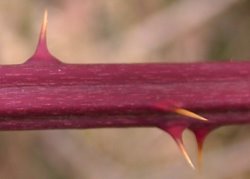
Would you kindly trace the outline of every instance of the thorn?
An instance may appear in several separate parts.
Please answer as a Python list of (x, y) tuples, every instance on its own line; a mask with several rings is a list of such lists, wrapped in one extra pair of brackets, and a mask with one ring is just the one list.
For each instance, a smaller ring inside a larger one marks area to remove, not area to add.
[(46, 35), (47, 31), (48, 17), (48, 13), (47, 8), (44, 12), (43, 19), (40, 32), (39, 39), (37, 47), (35, 54), (37, 56), (42, 55), (40, 54), (46, 55), (50, 54), (47, 47), (47, 37)]
[(197, 160), (198, 166), (199, 171), (201, 171), (203, 166), (203, 142), (197, 142), (197, 146), (198, 150), (197, 152), (198, 152), (197, 156)]
[(186, 149), (181, 138), (179, 138), (175, 139), (175, 140), (182, 154), (187, 162), (191, 167), (191, 168), (195, 170), (196, 169), (189, 155), (188, 154)]
[(181, 108), (177, 108), (173, 110), (175, 113), (185, 116), (195, 119), (203, 121), (207, 121), (209, 120), (195, 113), (185, 109)]
[(46, 8), (44, 12), (43, 20), (41, 28), (39, 41), (43, 41), (46, 40), (46, 35), (48, 20), (48, 12)]
[(206, 138), (211, 131), (215, 129), (215, 127), (207, 126), (203, 127), (195, 128), (191, 129), (193, 132), (196, 138), (197, 146), (197, 158), (198, 168), (200, 172), (202, 170), (203, 160), (203, 150), (204, 142)]
[(46, 35), (47, 31), (48, 17), (48, 13), (47, 8), (44, 12), (43, 19), (40, 32), (38, 43), (35, 51), (34, 55), (25, 62), (27, 64), (32, 64), (36, 63), (37, 65), (38, 61), (40, 65), (42, 63), (47, 64), (60, 64), (61, 62), (52, 55), (51, 54), (48, 49), (47, 44), (47, 39)]
[(175, 141), (182, 154), (189, 165), (192, 169), (196, 169), (189, 155), (188, 154), (183, 142), (182, 138), (182, 134), (186, 127), (187, 126), (180, 125), (176, 125), (174, 126), (162, 127), (160, 126), (161, 130), (162, 129), (169, 134), (170, 134)]

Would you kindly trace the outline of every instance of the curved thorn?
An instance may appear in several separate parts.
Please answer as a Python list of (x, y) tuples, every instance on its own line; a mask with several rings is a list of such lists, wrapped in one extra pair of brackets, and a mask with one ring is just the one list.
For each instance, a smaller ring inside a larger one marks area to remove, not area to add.
[(181, 108), (177, 108), (173, 110), (175, 113), (185, 116), (195, 119), (203, 121), (207, 121), (209, 120), (195, 113), (185, 109)]
[(188, 154), (186, 149), (183, 143), (182, 139), (175, 139), (176, 142), (182, 154), (187, 162), (191, 167), (192, 169), (196, 169), (189, 155)]
[(160, 126), (161, 130), (162, 129), (169, 134), (170, 134), (176, 143), (181, 152), (181, 153), (184, 157), (187, 162), (191, 167), (192, 169), (196, 169), (189, 155), (188, 154), (186, 149), (183, 143), (182, 136), (183, 131), (185, 130), (186, 126), (180, 125), (172, 125), (174, 126), (170, 126), (164, 127), (166, 126)]

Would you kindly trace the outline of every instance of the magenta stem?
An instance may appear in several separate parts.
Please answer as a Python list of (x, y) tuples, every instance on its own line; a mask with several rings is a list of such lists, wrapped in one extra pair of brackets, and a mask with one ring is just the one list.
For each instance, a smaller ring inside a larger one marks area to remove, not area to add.
[[(250, 122), (250, 62), (242, 62), (207, 63), (187, 64), (109, 64), (87, 65), (78, 65), (58, 63), (41, 63), (29, 63), (17, 65), (6, 65), (0, 66), (0, 130), (21, 130), (28, 129), (81, 128), (118, 127), (148, 127), (172, 125), (176, 123), (182, 123), (191, 128), (207, 125), (215, 126), (246, 123)], [(173, 108), (184, 108), (197, 113), (207, 118), (210, 122), (204, 122), (176, 114), (172, 112)], [(166, 106), (167, 111), (158, 108), (159, 103)]]

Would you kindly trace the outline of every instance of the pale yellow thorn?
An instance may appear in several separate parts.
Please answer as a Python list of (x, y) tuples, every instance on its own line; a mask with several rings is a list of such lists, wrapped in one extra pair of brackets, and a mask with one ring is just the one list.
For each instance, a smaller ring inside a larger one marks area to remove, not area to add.
[(196, 169), (192, 161), (185, 148), (183, 144), (182, 140), (178, 139), (176, 139), (176, 142), (180, 150), (188, 164), (192, 167), (191, 168), (195, 170)]
[(46, 35), (47, 26), (48, 22), (48, 13), (47, 8), (44, 13), (42, 26), (41, 29), (40, 39), (45, 39)]
[(195, 119), (204, 121), (208, 121), (209, 120), (197, 114), (185, 109), (181, 108), (178, 108), (173, 111), (181, 115), (189, 117)]

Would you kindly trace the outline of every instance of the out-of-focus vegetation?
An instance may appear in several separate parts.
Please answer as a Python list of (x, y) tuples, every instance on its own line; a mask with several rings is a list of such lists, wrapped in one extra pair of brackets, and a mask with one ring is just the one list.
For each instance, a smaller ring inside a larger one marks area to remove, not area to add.
[[(52, 0), (48, 1), (28, 0), (19, 1), (15, 0), (9, 0), (0, 2), (0, 62), (4, 64), (19, 63), (24, 62), (34, 51), (38, 36), (42, 15), (45, 8), (49, 10), (48, 39), (49, 46), (54, 55), (66, 62), (73, 63), (107, 63), (166, 62), (183, 62), (225, 60), (250, 60), (250, 1), (244, 0), (125, 0)], [(229, 127), (218, 130), (211, 134), (206, 142), (203, 174), (193, 172), (186, 164), (171, 138), (163, 132), (157, 129), (111, 129), (44, 131), (0, 132), (0, 178), (9, 179), (51, 179), (64, 179), (68, 178), (81, 179), (136, 179), (140, 178), (149, 179), (182, 178), (219, 178), (223, 179), (240, 178), (250, 178), (250, 156), (248, 155), (250, 147), (249, 125), (239, 127)], [(196, 153), (194, 139), (191, 133), (186, 132), (185, 140), (193, 160)]]

